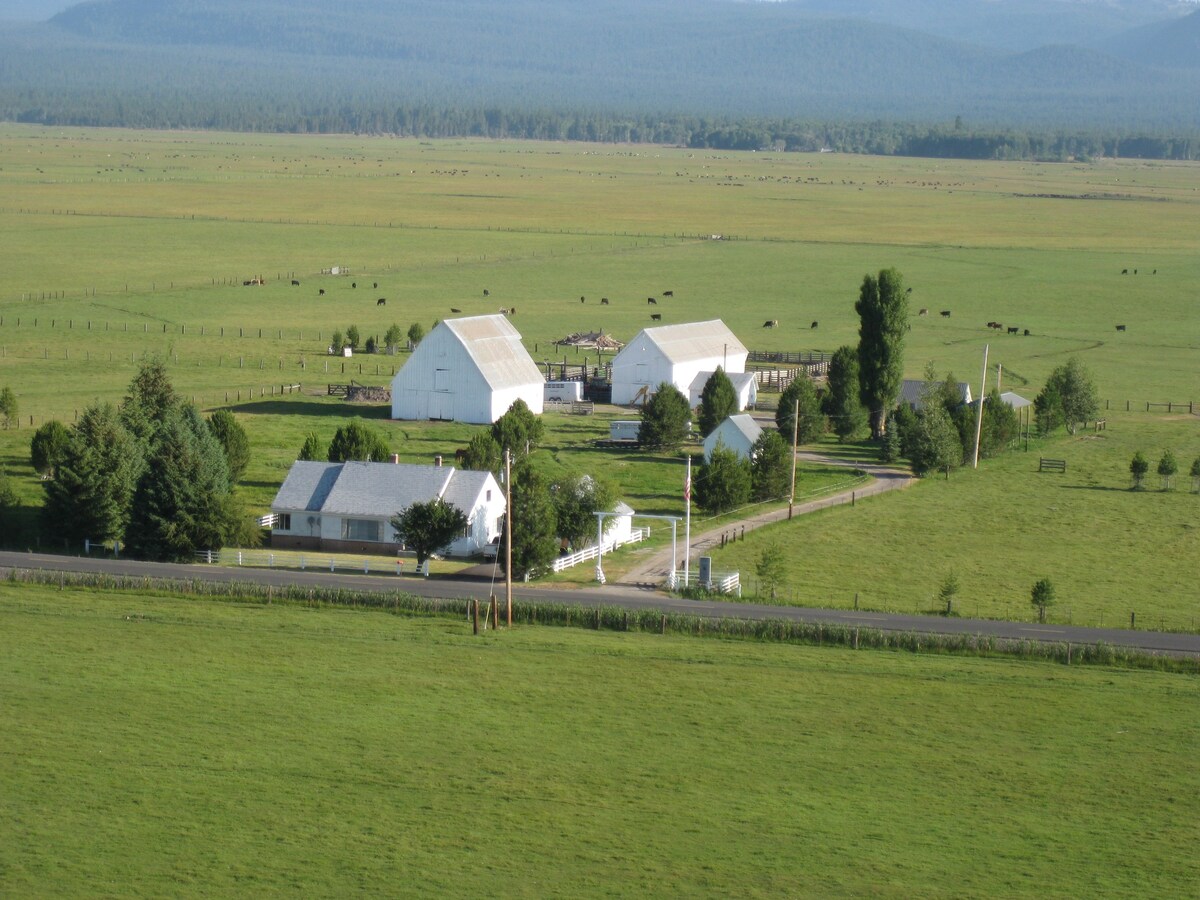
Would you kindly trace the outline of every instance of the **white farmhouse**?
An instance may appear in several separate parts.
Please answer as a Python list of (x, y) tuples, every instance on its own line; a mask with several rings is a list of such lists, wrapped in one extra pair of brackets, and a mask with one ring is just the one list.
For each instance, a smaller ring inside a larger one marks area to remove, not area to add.
[[(914, 411), (918, 411), (923, 405), (923, 395), (930, 390), (940, 390), (944, 383), (940, 381), (928, 382), (923, 380), (905, 379), (902, 383), (898, 403), (905, 403)], [(973, 401), (972, 394), (969, 384), (965, 382), (957, 382), (954, 386), (955, 391), (963, 404), (970, 405)]]
[[(741, 411), (754, 406), (757, 402), (757, 375), (753, 372), (726, 373), (733, 387), (737, 402), (737, 411)], [(702, 392), (709, 379), (715, 372), (709, 371), (703, 371), (698, 373), (691, 383), (688, 394), (690, 405), (694, 408), (700, 405)]]
[(408, 361), (392, 380), (392, 418), (397, 419), (433, 419), (490, 425), (506, 412), (515, 400), (522, 399), (534, 414), (543, 412), (543, 376), (521, 343), (520, 335), (503, 314), (443, 320), (419, 344)]
[(720, 443), (743, 459), (750, 459), (752, 449), (762, 433), (762, 429), (749, 414), (741, 414), (728, 417), (722, 422), (704, 439), (703, 446), (704, 460), (709, 461), (716, 446)]
[(643, 390), (653, 392), (662, 381), (673, 384), (687, 397), (694, 378), (702, 371), (713, 372), (719, 365), (730, 375), (744, 372), (749, 351), (720, 320), (645, 328), (619, 352), (612, 362), (612, 403), (620, 405), (631, 405)]
[(394, 553), (399, 547), (389, 520), (412, 504), (440, 498), (464, 512), (469, 522), (463, 534), (450, 545), (449, 552), (455, 556), (469, 556), (478, 553), (500, 534), (505, 507), (504, 493), (491, 473), (461, 470), (448, 466), (369, 462), (334, 463), (311, 461), (295, 461), (270, 508), (278, 518), (271, 536), (271, 547), (363, 553)]

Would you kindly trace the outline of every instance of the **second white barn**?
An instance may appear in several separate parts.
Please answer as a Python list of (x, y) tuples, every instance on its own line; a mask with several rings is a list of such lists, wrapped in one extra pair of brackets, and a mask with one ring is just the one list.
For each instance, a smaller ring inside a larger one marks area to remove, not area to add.
[(714, 371), (720, 365), (729, 374), (744, 372), (749, 352), (721, 320), (699, 322), (648, 328), (641, 331), (617, 354), (612, 363), (612, 403), (620, 405), (632, 404), (645, 387), (651, 393), (664, 381), (673, 384), (687, 397), (692, 382), (700, 371)]
[(506, 412), (515, 400), (522, 399), (534, 414), (543, 412), (543, 376), (522, 344), (520, 334), (503, 314), (443, 320), (421, 341), (406, 364), (394, 377), (392, 383), (392, 419), (433, 419), (490, 425)]

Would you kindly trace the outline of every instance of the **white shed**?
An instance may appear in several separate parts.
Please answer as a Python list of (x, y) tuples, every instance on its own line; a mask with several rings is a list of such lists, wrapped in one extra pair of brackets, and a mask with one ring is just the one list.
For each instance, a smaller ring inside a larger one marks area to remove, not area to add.
[(506, 412), (515, 400), (522, 399), (533, 413), (543, 412), (543, 376), (521, 343), (520, 335), (503, 314), (443, 320), (419, 344), (408, 361), (392, 380), (392, 418), (397, 419), (431, 419), (483, 424), (491, 424)]
[[(726, 373), (732, 383), (737, 400), (737, 411), (741, 411), (754, 406), (757, 401), (757, 378), (754, 372), (735, 373)], [(714, 372), (710, 371), (703, 371), (698, 373), (691, 383), (689, 390), (689, 403), (694, 408), (700, 405), (702, 393), (705, 385)]]
[(504, 493), (491, 473), (461, 470), (451, 467), (373, 462), (334, 463), (311, 461), (296, 461), (270, 507), (279, 518), (270, 538), (272, 547), (370, 553), (393, 553), (399, 548), (389, 519), (412, 504), (440, 498), (464, 512), (469, 520), (465, 532), (450, 545), (449, 552), (456, 556), (468, 556), (478, 553), (500, 534), (505, 507)]
[(738, 414), (727, 418), (705, 438), (703, 444), (705, 461), (710, 460), (714, 448), (720, 443), (743, 459), (750, 459), (752, 449), (762, 433), (762, 429), (750, 415)]
[(719, 365), (730, 375), (744, 372), (749, 352), (720, 319), (650, 328), (642, 330), (617, 354), (612, 363), (612, 403), (620, 405), (631, 405), (644, 387), (652, 392), (661, 382), (673, 383), (686, 397), (695, 378), (702, 371), (713, 372)]

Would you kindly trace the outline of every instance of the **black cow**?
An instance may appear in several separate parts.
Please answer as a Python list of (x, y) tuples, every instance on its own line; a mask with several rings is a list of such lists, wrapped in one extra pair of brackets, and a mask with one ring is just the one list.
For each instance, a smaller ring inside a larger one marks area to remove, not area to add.
[(1008, 334), (1013, 335), (1019, 334), (1020, 329), (1017, 327), (1010, 327), (1006, 330)]
[(945, 317), (947, 318), (951, 316), (951, 311), (949, 310), (943, 310), (939, 313), (941, 317)]
[(657, 300), (653, 297), (648, 297), (647, 300), (647, 304), (650, 305), (657, 305)]
[(601, 305), (609, 305), (609, 299), (606, 297), (602, 297), (600, 301)]
[(352, 289), (356, 289), (357, 285), (356, 282), (352, 282)]
[(453, 313), (461, 313), (461, 309), (452, 307), (451, 306), (450, 311)]
[(377, 299), (377, 306), (381, 306), (386, 305), (386, 298), (381, 298)]
[(483, 292), (483, 296), (486, 296), (484, 297), (490, 296), (490, 292), (488, 289), (484, 289)]
[(763, 324), (762, 328), (775, 328), (778, 324), (778, 320), (766, 320)]
[(652, 321), (661, 321), (661, 314), (651, 314), (651, 317)]
[(1030, 331), (1026, 328), (1023, 332), (1023, 336), (1030, 336)]
[(320, 296), (324, 296), (326, 292), (325, 293), (325, 289), (319, 289), (319, 294)]
[(376, 282), (373, 283), (373, 288), (376, 289), (378, 288), (378, 283)]
[(1118, 324), (1120, 325), (1116, 325), (1116, 330), (1119, 332), (1125, 332), (1126, 330), (1126, 326), (1122, 324)]
[(580, 300), (581, 304), (586, 302), (586, 297), (584, 296), (580, 296)]
[(663, 296), (666, 297), (673, 297), (673, 290), (663, 291)]
[(291, 279), (291, 285), (294, 286), (300, 286), (300, 281), (298, 280), (293, 279), (292, 281)]
[(810, 326), (810, 329), (817, 329), (819, 324), (818, 321), (813, 321)]

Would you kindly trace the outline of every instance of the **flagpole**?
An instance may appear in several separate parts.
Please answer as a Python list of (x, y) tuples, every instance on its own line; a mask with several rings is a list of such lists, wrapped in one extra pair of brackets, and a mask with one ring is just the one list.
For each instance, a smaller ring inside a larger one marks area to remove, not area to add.
[(986, 387), (986, 377), (988, 353), (989, 347), (985, 344), (983, 359), (980, 394), (974, 445), (973, 462), (973, 468), (977, 469), (978, 465), (983, 411)]
[(684, 589), (689, 585), (690, 540), (690, 504), (691, 486), (691, 454), (687, 454), (687, 472), (685, 482), (685, 539), (683, 573)]

